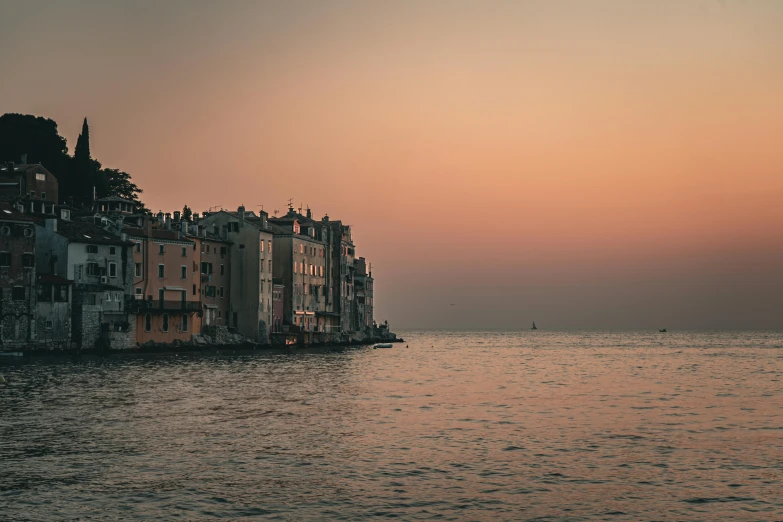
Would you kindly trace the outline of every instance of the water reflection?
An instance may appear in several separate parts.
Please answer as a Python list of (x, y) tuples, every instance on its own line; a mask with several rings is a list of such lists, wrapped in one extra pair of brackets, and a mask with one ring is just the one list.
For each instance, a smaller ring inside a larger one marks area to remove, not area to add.
[(0, 363), (11, 383), (1, 390), (0, 455), (6, 471), (0, 477), (0, 504), (5, 504), (4, 515), (14, 519), (55, 520), (90, 516), (133, 519), (278, 517), (285, 519), (363, 519), (372, 516), (460, 519), (713, 519), (717, 517), (753, 520), (780, 518), (783, 469), (780, 464), (783, 391), (783, 337), (773, 333), (652, 334), (583, 332), (566, 334), (539, 332), (507, 333), (408, 333), (409, 345), (388, 350), (346, 349), (327, 352), (218, 354), (38, 360)]

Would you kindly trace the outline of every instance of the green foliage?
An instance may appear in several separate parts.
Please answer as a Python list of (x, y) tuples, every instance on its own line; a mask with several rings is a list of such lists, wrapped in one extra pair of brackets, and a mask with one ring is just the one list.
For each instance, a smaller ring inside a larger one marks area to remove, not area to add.
[(193, 213), (191, 209), (186, 205), (183, 206), (181, 218), (183, 220), (190, 221), (192, 218)]

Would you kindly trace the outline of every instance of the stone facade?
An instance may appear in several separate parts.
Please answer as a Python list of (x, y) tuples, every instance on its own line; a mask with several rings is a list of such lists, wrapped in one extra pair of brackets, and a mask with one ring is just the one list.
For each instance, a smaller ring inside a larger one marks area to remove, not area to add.
[(32, 219), (20, 213), (8, 204), (0, 204), (0, 350), (12, 350), (26, 347), (36, 339), (35, 313), (36, 301), (35, 280), (36, 228)]

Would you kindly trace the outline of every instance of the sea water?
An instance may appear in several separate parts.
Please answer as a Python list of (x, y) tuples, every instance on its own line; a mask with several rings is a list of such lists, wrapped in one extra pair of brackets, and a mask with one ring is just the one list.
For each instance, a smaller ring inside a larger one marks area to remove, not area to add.
[(210, 520), (214, 519), (349, 520), (388, 518), (411, 520), (783, 520), (783, 333), (537, 332), (404, 332), (405, 342), (383, 351), (367, 347), (294, 351), (0, 360), (0, 372), (9, 382), (0, 388), (0, 520)]

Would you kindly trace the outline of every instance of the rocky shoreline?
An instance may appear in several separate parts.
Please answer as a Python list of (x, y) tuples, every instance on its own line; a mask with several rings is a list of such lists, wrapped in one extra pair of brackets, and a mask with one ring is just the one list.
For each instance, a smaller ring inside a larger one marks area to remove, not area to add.
[(176, 341), (172, 343), (152, 343), (138, 344), (134, 347), (129, 349), (114, 349), (107, 347), (98, 347), (91, 349), (67, 348), (50, 349), (32, 348), (17, 348), (12, 351), (0, 351), (0, 356), (35, 356), (58, 355), (123, 354), (183, 353), (215, 351), (234, 351), (289, 350), (323, 348), (336, 348), (352, 346), (364, 346), (379, 343), (403, 343), (404, 339), (398, 337), (392, 333), (383, 337), (350, 337), (345, 339), (322, 341), (313, 338), (307, 342), (281, 342), (261, 344), (253, 342), (238, 334), (224, 331), (221, 335), (196, 335), (189, 341)]

